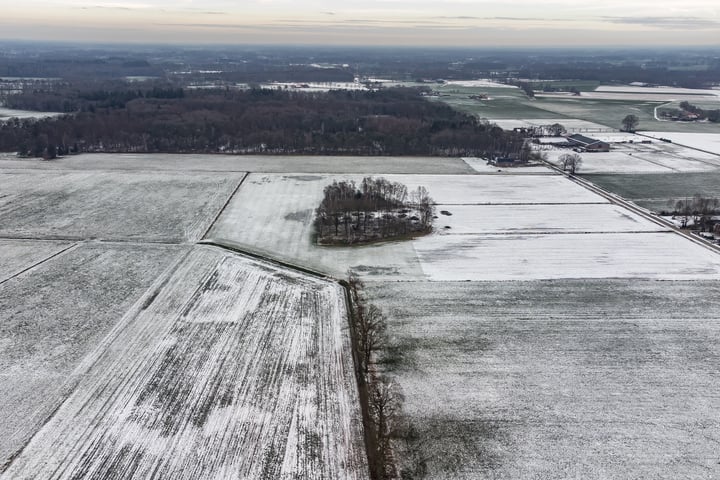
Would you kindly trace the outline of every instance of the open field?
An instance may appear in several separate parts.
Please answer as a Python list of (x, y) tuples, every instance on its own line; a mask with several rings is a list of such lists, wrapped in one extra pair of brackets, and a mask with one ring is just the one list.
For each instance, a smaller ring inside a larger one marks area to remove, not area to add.
[[(208, 238), (342, 277), (351, 268), (376, 277), (391, 278), (424, 278), (415, 249), (416, 243), (426, 241), (427, 237), (412, 241), (391, 242), (355, 247), (320, 247), (314, 243), (312, 221), (315, 209), (322, 198), (323, 188), (334, 180), (362, 179), (354, 176), (253, 174), (248, 177), (209, 233)], [(524, 204), (569, 203), (607, 204), (606, 200), (557, 175), (450, 175), (434, 176), (420, 175), (398, 176), (388, 175), (387, 180), (404, 182), (410, 190), (424, 184), (438, 204), (438, 213), (450, 205)]]
[(643, 207), (657, 212), (668, 209), (668, 200), (676, 200), (691, 197), (696, 194), (713, 197), (720, 197), (720, 170), (711, 172), (683, 173), (667, 173), (647, 175), (639, 174), (612, 174), (608, 175), (596, 174), (582, 174), (584, 178)]
[(703, 247), (690, 242), (673, 233), (589, 233), (585, 234), (491, 235), (450, 235), (426, 237), (415, 242), (414, 246), (426, 279), (433, 281), (501, 281), (569, 278), (647, 278), (667, 280), (720, 279), (720, 255)]
[[(597, 152), (581, 153), (582, 165), (578, 172), (583, 174), (600, 173), (661, 173), (717, 171), (720, 167), (720, 156), (692, 149), (669, 143), (655, 141), (651, 144), (631, 143), (612, 143), (610, 152)], [(545, 146), (544, 150), (548, 155), (548, 160), (553, 163), (558, 164), (558, 158), (562, 155), (573, 151), (560, 148), (548, 149)]]
[[(229, 203), (205, 239), (344, 278), (352, 268), (368, 283), (368, 300), (379, 305), (389, 317), (389, 344), (381, 366), (397, 379), (405, 394), (403, 441), (397, 443), (400, 465), (411, 469), (425, 462), (425, 479), (614, 478), (711, 478), (717, 474), (717, 362), (720, 256), (543, 168), (499, 172), (471, 159), (427, 159), (109, 155), (82, 155), (53, 162), (0, 158), (0, 236), (75, 239), (80, 242), (1, 239), (0, 267), (15, 273), (70, 246), (69, 250), (0, 285), (0, 410), (7, 419), (0, 428), (0, 465), (28, 445), (7, 467), (2, 479), (159, 477), (166, 478), (367, 478), (359, 405), (353, 373), (343, 291), (333, 282), (267, 264), (212, 246), (195, 245), (228, 199)], [(324, 187), (334, 180), (360, 179), (369, 172), (412, 187), (424, 184), (437, 203), (436, 232), (426, 237), (354, 247), (319, 247), (313, 243), (312, 219)], [(666, 195), (683, 182), (716, 188), (717, 172), (588, 176), (647, 184), (648, 195)], [(667, 169), (702, 161), (676, 145), (658, 143), (636, 152), (640, 161)], [(250, 174), (231, 198), (245, 171), (270, 171)], [(114, 239), (123, 243), (93, 242), (92, 237)], [(149, 244), (162, 241), (186, 245)]]
[(694, 97), (701, 96), (717, 97), (720, 102), (720, 90), (704, 89), (694, 89), (674, 87), (645, 87), (628, 85), (612, 86), (605, 85), (596, 88), (596, 92), (615, 93), (627, 93), (640, 95), (647, 94), (661, 94), (670, 96), (685, 95), (689, 95)]
[[(83, 360), (113, 328), (124, 313), (185, 250), (178, 246), (118, 244), (85, 244), (66, 252), (0, 285), (0, 415), (0, 472), (13, 453), (22, 447), (72, 391), (84, 373)], [(44, 256), (63, 245), (57, 242), (3, 241), (1, 257), (6, 258), (8, 251), (20, 252), (19, 247), (10, 243), (22, 244)]]
[(420, 157), (383, 157), (289, 156), (173, 154), (80, 154), (49, 161), (34, 159), (21, 159), (13, 155), (0, 153), (0, 169), (51, 169), (93, 171), (100, 170), (165, 171), (252, 172), (337, 173), (376, 174), (403, 173), (450, 174), (472, 173), (471, 169), (460, 158)]
[(614, 129), (590, 121), (567, 118), (560, 119), (554, 118), (548, 118), (526, 119), (487, 119), (492, 123), (494, 123), (506, 130), (511, 130), (515, 128), (525, 128), (536, 127), (558, 123), (564, 126), (569, 133), (591, 133), (604, 132), (608, 133), (614, 131)]
[[(527, 119), (538, 118), (542, 119), (551, 116), (547, 111), (536, 107), (519, 89), (499, 89), (465, 88), (461, 87), (443, 91), (443, 97), (430, 97), (430, 101), (441, 101), (460, 111), (482, 118), (491, 119), (511, 119), (522, 118)], [(477, 100), (469, 98), (469, 95), (487, 93), (490, 97), (486, 100)], [(567, 118), (563, 115), (557, 115), (558, 119)]]
[(672, 140), (673, 143), (683, 145), (705, 151), (714, 153), (720, 156), (720, 127), (717, 133), (692, 133), (670, 132), (642, 132), (646, 135), (656, 138), (666, 138)]
[(44, 241), (22, 241), (10, 239), (0, 239), (0, 282), (3, 282), (19, 273), (48, 258), (61, 252), (73, 244), (66, 242)]
[(196, 247), (171, 276), (140, 299), (85, 363), (89, 366), (73, 392), (4, 473), (8, 479), (130, 478), (168, 478), (179, 479), (240, 478), (367, 479), (359, 406), (352, 364), (343, 289), (334, 283), (262, 264), (212, 247)]
[(445, 479), (529, 479), (562, 478), (705, 479), (720, 476), (717, 453), (720, 431), (717, 363), (720, 359), (719, 282), (663, 282), (632, 280), (567, 280), (532, 282), (387, 282), (370, 282), (367, 294), (388, 314), (390, 342), (383, 367), (399, 384), (405, 394), (405, 421), (396, 444), (402, 467), (417, 474), (414, 478)]
[(664, 228), (616, 205), (608, 204), (589, 205), (581, 204), (552, 205), (549, 209), (547, 205), (460, 205), (439, 207), (434, 227), (439, 235), (495, 234), (580, 233), (658, 232)]
[[(516, 280), (566, 278), (648, 278), (665, 279), (720, 278), (720, 256), (671, 233), (653, 233), (664, 229), (621, 208), (609, 205), (607, 201), (558, 175), (387, 176), (389, 180), (404, 182), (410, 188), (425, 184), (437, 203), (437, 233), (405, 242), (389, 242), (357, 247), (321, 247), (314, 243), (312, 225), (313, 212), (322, 197), (322, 189), (334, 180), (348, 177), (281, 175), (250, 175), (207, 236), (212, 240), (342, 277), (350, 269), (372, 279), (455, 280)], [(454, 215), (443, 215), (442, 210)]]
[(0, 189), (3, 193), (0, 203), (0, 236), (22, 238), (61, 239), (126, 239), (173, 242), (192, 241), (200, 238), (244, 176), (243, 174), (226, 174), (196, 173), (192, 175), (168, 172), (153, 173), (99, 172), (49, 172), (0, 170)]
[(28, 111), (11, 109), (0, 107), (0, 122), (11, 118), (28, 119), (35, 119), (53, 117), (61, 115), (63, 113)]
[(472, 168), (475, 172), (483, 174), (496, 174), (500, 173), (504, 175), (509, 175), (516, 174), (520, 175), (535, 174), (556, 174), (553, 170), (544, 165), (532, 165), (516, 167), (499, 167), (488, 163), (488, 161), (482, 158), (472, 157), (463, 157), (463, 161)]

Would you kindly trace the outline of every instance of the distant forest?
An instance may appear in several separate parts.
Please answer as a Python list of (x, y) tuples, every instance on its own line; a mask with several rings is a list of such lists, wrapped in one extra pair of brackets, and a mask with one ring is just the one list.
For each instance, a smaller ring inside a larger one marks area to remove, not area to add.
[[(40, 109), (49, 106), (41, 102), (60, 102), (64, 109), (79, 109), (77, 113), (41, 120), (13, 120), (0, 124), (0, 151), (18, 152), (22, 155), (50, 158), (76, 152), (258, 153), (279, 154), (362, 155), (505, 156), (521, 152), (524, 142), (521, 135), (479, 122), (475, 117), (460, 113), (445, 105), (425, 100), (418, 89), (398, 88), (375, 91), (339, 91), (316, 93), (263, 89), (235, 90), (187, 90), (159, 86), (144, 90), (131, 89), (126, 83), (125, 89), (110, 89), (43, 96), (37, 93), (13, 97), (13, 107)], [(42, 103), (23, 104), (23, 100)]]

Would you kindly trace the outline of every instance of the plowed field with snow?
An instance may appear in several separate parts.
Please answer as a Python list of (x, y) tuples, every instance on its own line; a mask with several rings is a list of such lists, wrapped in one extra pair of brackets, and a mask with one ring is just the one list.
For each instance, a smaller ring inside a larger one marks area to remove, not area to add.
[[(70, 394), (85, 373), (86, 367), (84, 360), (105, 338), (125, 312), (184, 251), (186, 247), (159, 245), (107, 244), (80, 244), (11, 279), (0, 284), (0, 424), (0, 469), (37, 431), (55, 410)], [(34, 250), (33, 264), (44, 260), (63, 245), (56, 242), (16, 241)], [(7, 250), (7, 240), (1, 244), (0, 259), (10, 252), (22, 252), (16, 247)]]
[(233, 478), (272, 479), (367, 479), (367, 468), (363, 450), (361, 422), (348, 335), (344, 291), (335, 283), (264, 265), (212, 247), (196, 247), (171, 275), (141, 298), (85, 362), (89, 365), (75, 389), (2, 476), (11, 479), (138, 478), (207, 479)]

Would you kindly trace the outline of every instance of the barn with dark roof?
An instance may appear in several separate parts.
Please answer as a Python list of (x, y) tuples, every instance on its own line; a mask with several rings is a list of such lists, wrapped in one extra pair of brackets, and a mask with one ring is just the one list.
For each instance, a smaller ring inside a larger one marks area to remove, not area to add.
[(607, 152), (611, 149), (609, 143), (598, 140), (579, 134), (575, 134), (567, 137), (567, 139), (574, 148), (578, 148), (586, 152)]

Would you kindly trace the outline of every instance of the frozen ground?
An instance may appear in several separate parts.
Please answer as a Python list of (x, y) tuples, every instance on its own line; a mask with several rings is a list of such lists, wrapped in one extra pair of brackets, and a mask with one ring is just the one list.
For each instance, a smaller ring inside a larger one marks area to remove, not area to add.
[(444, 85), (452, 86), (471, 87), (494, 88), (518, 88), (518, 87), (497, 82), (493, 81), (489, 79), (480, 79), (476, 80), (459, 80), (447, 81)]
[[(175, 246), (118, 244), (84, 244), (51, 259), (31, 271), (26, 272), (0, 285), (0, 426), (0, 470), (13, 453), (23, 446), (74, 388), (84, 372), (81, 366), (83, 360), (103, 339), (127, 310), (168, 266), (184, 251), (184, 247)], [(34, 250), (37, 255), (46, 256), (62, 246), (58, 242), (16, 242)], [(21, 248), (13, 242), (2, 241), (0, 257), (7, 258), (8, 251), (21, 253)]]
[(12, 154), (0, 153), (0, 169), (28, 169), (97, 170), (162, 171), (170, 170), (175, 171), (261, 172), (330, 173), (385, 174), (400, 173), (455, 174), (473, 173), (472, 169), (459, 158), (421, 157), (362, 157), (306, 156), (211, 155), (179, 154), (81, 154), (50, 161), (35, 159), (21, 159)]
[(533, 173), (542, 174), (551, 174), (555, 173), (549, 168), (541, 165), (537, 166), (504, 167), (500, 168), (496, 166), (488, 164), (488, 161), (484, 159), (475, 157), (464, 157), (463, 160), (474, 170), (478, 173), (487, 174), (494, 174), (498, 173), (505, 174), (514, 174), (525, 175)]
[(405, 395), (405, 410), (408, 426), (402, 432), (407, 440), (396, 443), (404, 469), (425, 473), (414, 478), (449, 479), (678, 479), (720, 478), (720, 467), (717, 446), (720, 441), (720, 395), (717, 388), (720, 353), (720, 282), (665, 282), (634, 280), (565, 280), (532, 282), (370, 282), (368, 294), (388, 315), (391, 340), (385, 369), (398, 381)]
[(71, 395), (8, 468), (3, 478), (21, 479), (128, 478), (216, 479), (225, 478), (272, 479), (367, 479), (367, 466), (363, 449), (360, 411), (353, 371), (343, 289), (334, 283), (266, 265), (211, 247), (196, 247), (171, 276), (140, 299), (85, 363), (89, 366)]
[(23, 271), (32, 267), (48, 258), (61, 252), (73, 245), (67, 242), (45, 241), (29, 241), (9, 239), (0, 239), (0, 282), (3, 282)]
[[(610, 152), (581, 153), (582, 165), (579, 172), (583, 174), (600, 173), (661, 173), (714, 171), (720, 169), (720, 156), (715, 155), (672, 144), (656, 141), (650, 144), (630, 143), (612, 144)], [(553, 163), (558, 164), (558, 158), (565, 153), (573, 153), (567, 149), (543, 149), (548, 155), (548, 160)]]
[(47, 112), (27, 111), (11, 109), (0, 107), (0, 122), (6, 120), (10, 118), (29, 119), (35, 119), (53, 117), (61, 115), (63, 113)]
[(714, 153), (720, 156), (720, 125), (717, 133), (693, 133), (671, 132), (643, 132), (643, 134), (656, 138), (665, 138), (670, 139), (674, 143), (701, 150)]
[(565, 205), (553, 205), (551, 209), (546, 205), (467, 205), (441, 206), (437, 208), (435, 226), (437, 233), (443, 235), (490, 234), (585, 233), (654, 232), (666, 229), (635, 214), (619, 206), (610, 204), (567, 204)]
[(596, 92), (626, 93), (641, 94), (689, 95), (698, 96), (706, 95), (720, 97), (720, 90), (702, 89), (693, 89), (673, 87), (645, 87), (626, 85), (624, 86), (600, 86), (596, 88)]
[(526, 280), (530, 279), (627, 277), (665, 279), (720, 278), (720, 256), (671, 233), (653, 233), (664, 229), (615, 205), (558, 175), (388, 176), (389, 180), (405, 182), (410, 188), (425, 184), (437, 202), (436, 233), (410, 241), (390, 242), (358, 247), (321, 247), (314, 244), (312, 226), (313, 212), (322, 197), (322, 189), (333, 180), (347, 177), (280, 175), (250, 175), (207, 236), (213, 240), (339, 276), (352, 269), (369, 278), (446, 281), (453, 280)]
[(194, 241), (200, 238), (244, 176), (242, 173), (215, 174), (211, 173), (195, 173), (191, 175), (171, 172), (52, 172), (0, 170), (0, 190), (4, 194), (0, 199), (0, 236), (11, 237), (51, 239), (126, 239), (173, 242)]
[(589, 234), (495, 235), (450, 235), (426, 237), (413, 243), (425, 278), (434, 281), (498, 281), (573, 278), (647, 278), (667, 280), (720, 279), (720, 255), (672, 233), (587, 233)]

